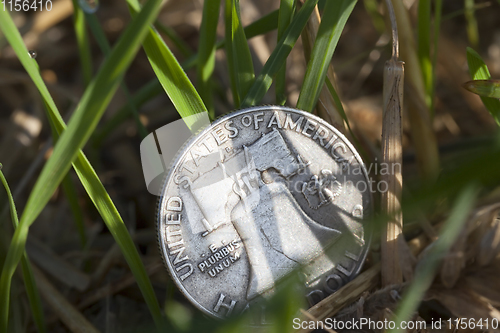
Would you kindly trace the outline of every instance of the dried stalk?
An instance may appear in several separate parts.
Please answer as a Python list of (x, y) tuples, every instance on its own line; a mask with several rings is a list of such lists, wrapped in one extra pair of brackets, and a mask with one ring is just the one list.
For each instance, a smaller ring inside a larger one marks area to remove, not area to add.
[(500, 263), (498, 260), (491, 265), (479, 269), (475, 269), (460, 279), (457, 286), (463, 286), (473, 291), (478, 295), (488, 300), (493, 306), (500, 307), (500, 291), (498, 287), (498, 277), (500, 274)]
[[(339, 111), (336, 106), (335, 102), (326, 85), (324, 84), (320, 93), (316, 109), (318, 115), (327, 121), (340, 131), (345, 134), (346, 132), (344, 121)], [(316, 6), (308, 21), (306, 26), (301, 35), (306, 62), (309, 62), (317, 33), (321, 22), (319, 11), (317, 6)], [(335, 84), (335, 76), (332, 64), (330, 62), (327, 72), (327, 77), (334, 86), (338, 94), (338, 90)], [(297, 0), (297, 8), (300, 9), (303, 4), (303, 0)]]
[(49, 306), (51, 307), (53, 311), (59, 318), (70, 330), (72, 332), (90, 333), (99, 332), (72, 304), (68, 302), (66, 298), (54, 287), (38, 268), (33, 265), (33, 270), (40, 293)]
[(495, 308), (484, 298), (478, 295), (466, 286), (461, 285), (456, 288), (452, 289), (439, 288), (435, 287), (426, 292), (426, 299), (436, 299), (449, 311), (458, 318), (462, 317), (465, 318), (474, 318), (476, 321), (489, 319), (490, 323), (493, 318), (500, 321), (500, 311)]
[(486, 266), (491, 264), (500, 252), (500, 214), (498, 209), (493, 211), (492, 218), (486, 224), (487, 229), (484, 234), (481, 240), (477, 257), (478, 263), (481, 266)]
[(465, 225), (460, 234), (443, 261), (440, 271), (441, 284), (449, 289), (461, 283), (458, 282), (464, 271), (467, 263), (474, 263), (477, 268), (490, 265), (497, 257), (500, 251), (500, 227), (497, 218), (500, 205), (498, 203), (477, 209), (472, 218)]
[[(130, 273), (125, 276), (118, 281), (111, 284), (107, 284), (100, 288), (94, 291), (80, 303), (76, 306), (80, 309), (84, 309), (91, 305), (108, 296), (113, 295), (134, 284), (136, 281), (135, 277)], [(154, 274), (159, 271), (164, 266), (157, 262), (153, 262), (145, 267), (147, 275), (150, 276)]]
[(439, 157), (436, 139), (433, 130), (430, 113), (425, 101), (425, 91), (423, 79), (416, 51), (411, 22), (406, 8), (402, 0), (393, 0), (392, 3), (399, 28), (401, 36), (401, 57), (407, 64), (407, 91), (408, 107), (413, 143), (417, 157), (419, 172), (424, 179), (432, 181), (436, 178), (439, 170)]
[[(363, 293), (376, 287), (379, 283), (381, 265), (377, 264), (359, 275), (353, 280), (334, 293), (330, 295), (306, 311), (315, 318), (319, 320), (323, 320), (334, 315), (347, 305), (357, 300)], [(312, 330), (304, 330), (303, 333), (310, 332)]]
[[(311, 321), (321, 322), (320, 321), (320, 320), (312, 315), (308, 312), (302, 309), (300, 309), (300, 311), (303, 316)], [(332, 329), (329, 329), (325, 327), (323, 330), (330, 333), (338, 333)]]
[[(338, 290), (307, 310), (308, 315), (303, 317), (310, 318), (316, 318), (312, 320), (324, 321), (324, 319), (332, 317), (347, 306), (357, 300), (366, 292), (370, 291), (379, 285), (381, 266), (380, 264), (376, 264), (359, 275), (353, 280)], [(429, 241), (427, 237), (423, 234), (411, 240), (407, 245), (414, 256), (418, 255), (427, 245)], [(309, 333), (313, 331), (309, 329), (301, 330), (301, 333)]]
[(69, 287), (72, 287), (79, 291), (85, 291), (88, 287), (90, 283), (90, 277), (86, 274), (59, 256), (50, 248), (42, 242), (31, 235), (27, 242), (26, 248), (31, 260), (46, 272), (61, 283)]
[(391, 2), (386, 0), (391, 20), (393, 49), (392, 58), (386, 62), (384, 70), (383, 105), (382, 148), (382, 163), (392, 172), (381, 176), (381, 182), (387, 185), (387, 191), (382, 192), (381, 201), (382, 213), (386, 214), (388, 218), (387, 224), (382, 233), (381, 249), (382, 253), (382, 286), (403, 283), (403, 274), (400, 266), (399, 251), (402, 241), (402, 230), (403, 218), (401, 210), (402, 182), (402, 113), (404, 78), (404, 63), (399, 60), (399, 47), (397, 25)]

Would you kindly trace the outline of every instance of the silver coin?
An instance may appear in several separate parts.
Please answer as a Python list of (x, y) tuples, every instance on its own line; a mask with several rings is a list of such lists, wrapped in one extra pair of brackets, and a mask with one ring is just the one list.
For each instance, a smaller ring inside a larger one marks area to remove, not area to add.
[(312, 305), (335, 291), (350, 280), (359, 272), (369, 246), (370, 234), (365, 222), (372, 211), (371, 184), (362, 160), (352, 145), (341, 133), (321, 119), (307, 112), (280, 106), (261, 106), (237, 111), (220, 118), (189, 141), (181, 150), (167, 175), (159, 202), (157, 218), (159, 246), (164, 261), (174, 281), (187, 298), (202, 311), (214, 317), (222, 318), (245, 311), (254, 300), (273, 293), (282, 278), (293, 272), (300, 272), (306, 288), (306, 297)]

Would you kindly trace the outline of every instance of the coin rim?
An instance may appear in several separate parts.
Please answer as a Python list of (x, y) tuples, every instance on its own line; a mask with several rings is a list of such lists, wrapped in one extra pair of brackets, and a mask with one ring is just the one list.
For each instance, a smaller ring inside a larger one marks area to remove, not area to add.
[[(247, 113), (264, 110), (274, 110), (297, 113), (297, 114), (312, 118), (333, 131), (349, 148), (362, 168), (363, 174), (368, 182), (370, 179), (363, 160), (351, 142), (335, 127), (321, 118), (309, 112), (294, 108), (285, 106), (269, 105), (262, 105), (235, 110), (221, 116), (215, 120), (210, 124), (191, 136), (179, 149), (176, 155), (170, 164), (162, 185), (161, 194), (157, 201), (156, 217), (157, 241), (162, 260), (169, 275), (174, 282), (187, 299), (196, 307), (204, 313), (214, 318), (223, 320), (225, 317), (207, 309), (195, 299), (185, 287), (179, 279), (173, 272), (173, 268), (166, 252), (163, 240), (161, 227), (162, 223), (162, 203), (166, 188), (178, 162), (190, 151), (185, 148), (196, 142), (197, 139), (208, 132), (214, 127), (228, 119)], [(354, 277), (358, 275), (365, 263), (366, 257), (370, 248), (373, 232), (372, 227), (363, 225), (364, 229), (370, 232), (365, 244), (365, 248), (361, 257), (361, 262), (354, 272), (353, 276), (344, 286), (351, 281)], [(370, 203), (370, 212), (369, 216), (373, 216), (374, 212), (373, 194), (369, 191)]]

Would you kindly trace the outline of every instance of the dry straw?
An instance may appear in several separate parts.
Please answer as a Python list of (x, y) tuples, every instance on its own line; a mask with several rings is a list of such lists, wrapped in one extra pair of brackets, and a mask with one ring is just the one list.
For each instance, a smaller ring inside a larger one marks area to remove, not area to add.
[[(322, 118), (326, 120), (334, 126), (340, 131), (345, 134), (346, 130), (344, 124), (340, 111), (337, 107), (335, 102), (326, 84), (325, 84), (321, 90), (316, 108), (317, 114)], [(317, 6), (316, 6), (309, 19), (306, 26), (301, 35), (303, 43), (304, 53), (307, 64), (310, 59), (313, 46), (321, 21), (320, 13)], [(334, 70), (331, 62), (330, 62), (327, 73), (327, 77), (332, 83), (336, 82), (335, 77)], [(296, 1), (299, 8), (303, 5), (302, 1)]]
[(403, 277), (399, 262), (399, 253), (398, 248), (401, 244), (403, 218), (401, 210), (402, 182), (402, 115), (404, 83), (404, 63), (399, 60), (399, 46), (397, 24), (391, 1), (386, 1), (392, 29), (392, 58), (386, 62), (384, 70), (383, 103), (382, 146), (382, 161), (393, 173), (381, 176), (381, 181), (387, 184), (387, 191), (382, 193), (381, 202), (381, 212), (388, 217), (387, 226), (383, 229), (381, 245), (382, 255), (382, 286), (403, 283)]

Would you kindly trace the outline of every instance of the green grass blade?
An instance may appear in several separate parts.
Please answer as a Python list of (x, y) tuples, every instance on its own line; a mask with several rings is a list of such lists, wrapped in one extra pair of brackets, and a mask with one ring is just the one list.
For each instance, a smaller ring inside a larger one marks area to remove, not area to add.
[[(245, 35), (248, 40), (252, 38), (259, 35), (265, 34), (278, 28), (278, 24), (279, 16), (279, 10), (275, 10), (264, 16), (255, 21), (244, 28)], [(221, 47), (224, 45), (222, 41)]]
[(360, 153), (364, 161), (369, 161), (368, 155), (351, 128), (349, 121), (344, 109), (341, 101), (332, 83), (327, 76), (325, 82), (330, 93), (335, 103), (335, 105), (342, 118), (345, 122), (348, 130), (352, 138), (357, 151)]
[[(147, 55), (153, 69), (162, 86), (178, 112), (183, 118), (188, 116), (207, 111), (205, 105), (189, 79), (171, 51), (156, 30), (150, 29), (143, 43), (143, 47)], [(132, 16), (136, 15), (140, 8), (140, 3), (136, 0), (127, 0)], [(185, 123), (190, 129), (193, 123)], [(195, 121), (195, 117), (189, 117), (193, 122)]]
[[(88, 87), (73, 116), (66, 131), (62, 134), (55, 147), (53, 153), (44, 167), (29, 197), (18, 227), (15, 231), (4, 263), (0, 279), (0, 308), (4, 310), (0, 312), (0, 329), (6, 330), (7, 325), (10, 288), (11, 280), (15, 270), (23, 255), (29, 228), (48, 201), (53, 192), (67, 172), (72, 162), (91, 134), (119, 84), (124, 72), (134, 57), (147, 30), (157, 15), (161, 4), (161, 0), (148, 0), (143, 9), (132, 22), (122, 35), (109, 58), (107, 58), (96, 77)], [(0, 28), (6, 36), (21, 61), (44, 97), (48, 96), (48, 107), (53, 110), (57, 110), (47, 90), (39, 74), (36, 64), (29, 56), (23, 41), (8, 12), (0, 11)]]
[[(143, 44), (151, 64), (163, 88), (168, 95), (181, 117), (186, 117), (198, 113), (207, 111), (205, 105), (187, 76), (170, 50), (159, 35), (150, 30), (150, 31)], [(190, 129), (193, 124), (188, 123), (187, 125)]]
[[(25, 251), (21, 259), (22, 272), (26, 291), (35, 324), (39, 332), (46, 332), (45, 319), (39, 293), (37, 287), (29, 259)], [(11, 218), (14, 228), (17, 228), (19, 224), (16, 207), (14, 201), (14, 200), (6, 179), (2, 171), (1, 170), (2, 166), (0, 163), (0, 179), (7, 193), (11, 214)]]
[(346, 124), (353, 137), (355, 137), (352, 132), (350, 126), (349, 121), (346, 114), (339, 96), (338, 95), (334, 87), (332, 81), (331, 83), (330, 78), (326, 77), (326, 81), (327, 87), (335, 103), (336, 107)]
[(432, 72), (432, 67), (430, 55), (431, 44), (430, 35), (431, 13), (431, 0), (420, 0), (418, 4), (418, 25), (417, 29), (418, 39), (418, 44), (417, 53), (420, 64), (426, 95), (425, 97), (427, 106), (430, 108), (432, 102), (431, 99), (433, 86), (432, 81), (433, 77)]
[(500, 80), (474, 80), (466, 82), (463, 86), (466, 89), (478, 95), (485, 97), (500, 99)]
[(120, 248), (135, 278), (157, 327), (160, 328), (163, 322), (161, 310), (150, 280), (136, 247), (119, 213), (109, 195), (100, 181), (96, 173), (83, 153), (79, 153), (74, 163), (75, 170), (82, 183), (97, 209)]
[(208, 110), (211, 118), (213, 119), (215, 115), (214, 110), (212, 94), (212, 89), (210, 84), (210, 80), (215, 66), (215, 60), (217, 29), (220, 7), (220, 0), (206, 0), (203, 7), (202, 21), (200, 29), (200, 35), (198, 51), (197, 74), (198, 91)]
[[(73, 15), (74, 25), (82, 71), (85, 87), (87, 87), (92, 79), (92, 61), (88, 36), (84, 12), (78, 4), (77, 0), (72, 1), (74, 10)], [(84, 225), (83, 216), (77, 197), (76, 190), (69, 174), (65, 176), (62, 182), (64, 193), (70, 205), (70, 209), (72, 213), (77, 231), (79, 235), (81, 248), (84, 248), (86, 241), (86, 234)]]
[(484, 80), (491, 79), (491, 75), (485, 63), (479, 54), (471, 48), (467, 48), (467, 59), (469, 68), (469, 72), (471, 76), (474, 80)]
[(189, 57), (193, 55), (193, 52), (188, 44), (179, 36), (175, 30), (170, 27), (164, 25), (157, 21), (154, 26), (158, 29), (158, 31), (164, 34), (169, 38), (184, 57)]
[(485, 3), (481, 3), (473, 4), (475, 5), (471, 8), (466, 8), (468, 9), (463, 8), (446, 14), (446, 15), (441, 16), (443, 21), (452, 19), (456, 17), (464, 15), (467, 10), (471, 10), (476, 11), (490, 7), (493, 4), (490, 2), (483, 2)]
[(479, 34), (477, 22), (475, 15), (475, 8), (474, 0), (464, 0), (465, 16), (467, 24), (466, 29), (469, 42), (472, 46), (476, 48), (479, 44)]
[[(79, 235), (81, 248), (84, 249), (86, 242), (86, 235), (84, 223), (83, 218), (83, 214), (78, 201), (78, 196), (69, 172), (63, 179), (62, 184), (63, 190), (66, 197), (70, 205), (70, 209), (72, 213), (77, 231)], [(52, 137), (54, 143), (56, 143), (59, 137), (59, 135), (55, 128), (51, 127)]]
[[(67, 173), (62, 182), (63, 191), (70, 205), (70, 209), (72, 213), (77, 231), (79, 235), (81, 248), (84, 249), (86, 242), (86, 235), (84, 223), (83, 218), (83, 214), (80, 207), (75, 187), (71, 178), (71, 174)], [(52, 135), (53, 142), (56, 143), (59, 137), (59, 135), (55, 129), (51, 127)]]
[[(282, 37), (284, 32), (289, 25), (292, 18), (294, 8), (295, 0), (281, 0), (280, 5), (278, 23), (278, 29), (277, 36), (278, 42)], [(286, 96), (285, 92), (286, 84), (286, 64), (277, 72), (275, 81), (276, 99), (276, 105), (284, 105), (286, 102)]]
[(37, 87), (44, 100), (53, 108), (56, 108), (55, 104), (39, 73), (38, 66), (36, 62), (28, 55), (28, 51), (19, 32), (16, 27), (7, 11), (0, 11), (0, 31), (3, 32), (6, 38), (16, 53), (23, 66), (30, 76), (33, 82)]
[[(131, 237), (119, 213), (109, 195), (100, 181), (96, 173), (81, 150), (73, 164), (75, 170), (81, 182), (120, 248), (134, 276), (148, 306), (158, 328), (162, 325), (161, 311), (149, 278)], [(67, 128), (59, 114), (49, 111), (49, 120), (51, 125), (59, 135)]]
[[(249, 39), (259, 35), (267, 33), (276, 29), (277, 25), (279, 11), (276, 10), (249, 24), (244, 30), (248, 40)], [(129, 103), (133, 105), (137, 108), (152, 98), (160, 94), (163, 90), (156, 78), (143, 87), (130, 99)], [(128, 118), (129, 111), (129, 107), (127, 106), (120, 109), (112, 118), (108, 120), (95, 136), (93, 140), (98, 146), (110, 132), (125, 120)], [(198, 54), (195, 54), (181, 64), (182, 68), (185, 70), (189, 69), (196, 65)], [(224, 39), (216, 44), (216, 48), (219, 49), (225, 46)]]
[(341, 34), (348, 19), (357, 1), (358, 0), (343, 0), (341, 1), (327, 1), (325, 7), (321, 22), (313, 48), (311, 55), (311, 59), (308, 64), (304, 80), (297, 104), (297, 108), (309, 111), (313, 111), (324, 83), (328, 67)]
[(379, 8), (379, 4), (377, 0), (363, 0), (364, 7), (372, 22), (372, 23), (379, 34), (385, 33), (385, 31), (386, 27), (384, 18), (379, 11), (378, 6)]
[[(456, 200), (450, 215), (443, 226), (440, 236), (436, 241), (416, 270), (415, 277), (405, 293), (396, 313), (396, 327), (400, 326), (401, 321), (410, 320), (417, 309), (426, 291), (431, 285), (440, 261), (441, 261), (458, 237), (466, 222), (470, 211), (474, 207), (474, 203), (478, 192), (476, 185), (468, 185), (460, 194)], [(389, 333), (403, 332), (403, 330), (393, 329)]]
[(79, 235), (81, 248), (83, 249), (87, 241), (86, 236), (85, 226), (83, 218), (83, 213), (81, 208), (78, 202), (78, 196), (70, 174), (68, 173), (64, 178), (62, 182), (64, 193), (70, 205), (70, 209), (72, 213), (75, 223), (76, 228)]
[[(469, 70), (470, 75), (473, 80), (487, 80), (491, 79), (490, 73), (486, 65), (482, 59), (480, 55), (471, 48), (467, 48), (467, 59)], [(494, 118), (498, 125), (500, 126), (500, 101), (497, 99), (486, 97), (480, 97), (484, 105)]]
[[(160, 308), (150, 281), (133, 241), (116, 207), (98, 177), (90, 163), (81, 150), (80, 150), (76, 159), (72, 164), (82, 184), (120, 248), (134, 276), (158, 328), (162, 325), (162, 317)], [(47, 107), (49, 122), (58, 137), (66, 128), (65, 124), (57, 110), (50, 110)]]
[[(247, 39), (275, 30), (277, 26), (279, 11), (275, 10), (250, 24), (244, 29)], [(163, 90), (158, 81), (154, 79), (143, 87), (131, 98), (130, 103), (134, 105), (136, 109), (141, 105), (159, 94)], [(104, 125), (95, 136), (93, 140), (95, 144), (99, 145), (110, 132), (125, 120), (128, 118), (129, 111), (127, 106), (122, 108), (110, 119)], [(195, 54), (181, 64), (182, 68), (185, 70), (189, 69), (196, 65), (198, 54)], [(217, 49), (223, 48), (225, 44), (224, 39), (216, 44)]]
[(90, 28), (91, 31), (102, 53), (107, 56), (111, 51), (111, 47), (102, 28), (99, 23), (96, 16), (93, 14), (86, 14), (86, 19)]
[[(99, 22), (94, 14), (87, 14), (86, 17), (92, 32), (94, 36), (98, 43), (101, 50), (107, 58), (111, 52), (111, 47), (101, 26)], [(135, 121), (137, 130), (141, 137), (145, 137), (149, 134), (146, 129), (140, 120), (139, 113), (135, 105), (131, 100), (132, 98), (130, 93), (125, 83), (126, 82), (121, 82), (120, 86), (126, 98), (128, 107), (127, 111), (132, 115)]]
[(277, 44), (271, 55), (265, 64), (261, 72), (258, 76), (241, 104), (242, 107), (246, 107), (258, 104), (271, 86), (273, 77), (283, 65), (301, 33), (305, 26), (318, 0), (307, 0), (295, 16), (289, 26), (284, 33), (283, 36)]
[(80, 7), (77, 2), (79, 0), (73, 0), (74, 14), (73, 12), (74, 25), (80, 60), (85, 86), (89, 84), (92, 78), (92, 60), (91, 56), (90, 47), (85, 19), (85, 15), (83, 11)]
[(434, 4), (434, 33), (433, 39), (434, 45), (433, 50), (432, 65), (432, 78), (431, 99), (430, 97), (431, 102), (431, 106), (430, 110), (431, 114), (434, 114), (434, 102), (436, 90), (436, 71), (438, 54), (439, 46), (439, 38), (442, 16), (442, 0), (436, 0)]
[(160, 0), (149, 0), (148, 5), (126, 30), (108, 58), (107, 58), (96, 77), (85, 92), (77, 108), (68, 125), (68, 129), (63, 134), (55, 146), (53, 153), (44, 168), (29, 198), (21, 220), (26, 220), (29, 225), (44, 207), (44, 202), (48, 201), (46, 195), (50, 197), (68, 170), (73, 159), (86, 142), (99, 120), (122, 79), (125, 71), (133, 59), (148, 28), (160, 8)]
[[(275, 10), (253, 22), (244, 28), (245, 35), (247, 40), (259, 35), (261, 35), (277, 29), (279, 13), (279, 11)], [(182, 65), (185, 70), (192, 68), (196, 64), (198, 60), (198, 54), (195, 54), (186, 60)], [(225, 38), (221, 41), (217, 42), (216, 47), (217, 50), (225, 47)]]
[(255, 78), (252, 59), (247, 40), (241, 22), (239, 11), (239, 0), (225, 0), (225, 27), (226, 53), (233, 96), (234, 104), (235, 108), (239, 108), (241, 99), (245, 96), (253, 83)]
[(122, 107), (95, 132), (94, 132), (92, 140), (94, 146), (100, 146), (105, 138), (119, 125), (129, 117), (130, 111), (130, 106), (131, 104), (135, 110), (148, 101), (162, 93), (163, 89), (157, 79), (155, 78), (142, 87), (132, 96), (128, 102), (128, 104)]

